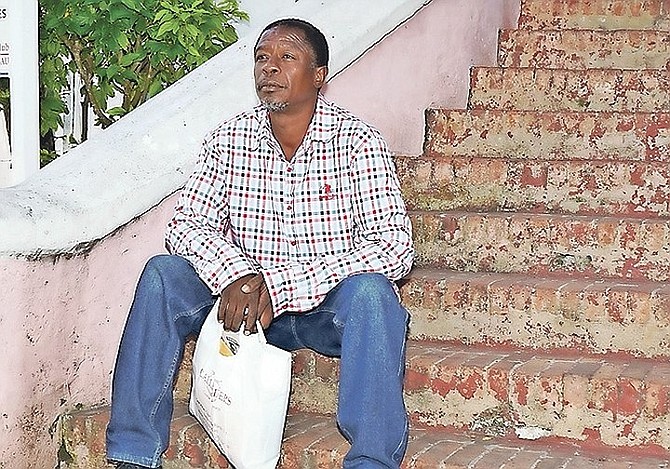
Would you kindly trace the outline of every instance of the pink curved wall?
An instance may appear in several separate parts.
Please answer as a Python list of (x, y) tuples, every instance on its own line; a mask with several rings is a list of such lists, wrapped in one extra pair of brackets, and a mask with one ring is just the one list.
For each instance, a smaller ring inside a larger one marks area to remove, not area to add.
[(137, 279), (144, 263), (152, 254), (162, 251), (163, 228), (174, 207), (174, 196), (165, 200), (161, 205), (95, 245), (90, 252), (72, 257), (47, 258), (31, 261), (16, 259), (0, 259), (0, 345), (5, 353), (0, 365), (0, 468), (14, 469), (29, 468), (52, 468), (55, 464), (57, 442), (51, 440), (49, 430), (58, 415), (79, 405), (90, 406), (107, 401), (112, 368), (118, 343)]
[[(99, 242), (86, 254), (34, 260), (0, 258), (0, 345), (5, 352), (0, 368), (0, 468), (45, 468), (54, 466), (58, 442), (51, 439), (49, 428), (58, 415), (80, 405), (87, 407), (107, 402), (114, 358), (136, 281), (144, 262), (152, 255), (163, 251), (162, 230), (176, 200), (172, 196), (137, 220)], [(518, 0), (434, 0), (431, 4), (399, 28), (331, 82), (325, 91), (329, 98), (350, 109), (379, 127), (388, 139), (392, 150), (402, 153), (420, 154), (423, 136), (423, 111), (428, 106), (464, 107), (468, 91), (468, 68), (474, 64), (494, 64), (497, 28), (514, 26), (518, 13)]]

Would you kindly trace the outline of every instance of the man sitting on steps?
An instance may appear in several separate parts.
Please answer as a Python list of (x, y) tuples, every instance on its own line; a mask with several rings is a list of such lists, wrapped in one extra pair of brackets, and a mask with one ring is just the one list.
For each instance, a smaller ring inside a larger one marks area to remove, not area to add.
[(255, 84), (260, 105), (221, 124), (206, 136), (196, 168), (181, 194), (165, 237), (170, 254), (150, 258), (139, 280), (118, 353), (113, 383), (111, 416), (107, 431), (107, 457), (121, 468), (160, 467), (162, 454), (167, 448), (173, 403), (172, 388), (187, 336), (198, 332), (216, 300), (220, 298), (218, 316), (226, 329), (254, 333), (257, 319), (265, 330), (268, 342), (286, 350), (309, 348), (328, 356), (341, 357), (337, 423), (351, 447), (342, 464), (346, 468), (398, 468), (404, 455), (408, 436), (408, 422), (402, 395), (408, 314), (401, 304), (394, 282), (408, 273), (414, 254), (409, 223), (391, 156), (379, 132), (346, 111), (328, 102), (320, 93), (328, 71), (328, 45), (321, 31), (305, 21), (285, 18), (266, 26), (255, 45)]

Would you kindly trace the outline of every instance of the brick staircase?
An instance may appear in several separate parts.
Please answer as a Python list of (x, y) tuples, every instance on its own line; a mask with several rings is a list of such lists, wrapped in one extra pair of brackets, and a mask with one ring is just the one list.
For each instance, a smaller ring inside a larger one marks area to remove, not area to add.
[[(670, 468), (670, 221), (670, 0), (523, 0), (519, 29), (500, 31), (498, 67), (473, 69), (468, 110), (428, 109), (424, 153), (419, 156), (397, 156), (398, 169), (413, 220), (418, 257), (415, 269), (400, 289), (412, 318), (407, 360), (406, 403), (414, 425), (404, 468)], [(295, 355), (293, 389), (280, 469), (338, 468), (348, 446), (334, 426), (338, 362), (303, 350)], [(228, 466), (186, 410), (189, 366), (187, 353), (178, 384), (172, 443), (165, 457), (165, 468), (224, 468)], [(63, 444), (59, 455), (64, 468), (104, 468), (104, 432), (107, 409), (91, 409), (61, 418)]]

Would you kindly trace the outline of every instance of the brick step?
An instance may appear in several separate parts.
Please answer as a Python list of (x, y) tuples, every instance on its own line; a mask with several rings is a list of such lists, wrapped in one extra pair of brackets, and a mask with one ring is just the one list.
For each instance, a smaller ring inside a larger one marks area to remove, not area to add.
[(670, 215), (670, 168), (667, 163), (600, 160), (539, 160), (454, 156), (436, 156), (431, 158), (397, 155), (395, 161), (407, 206), (414, 210), (520, 211), (591, 215), (620, 215), (630, 217), (666, 217)]
[(640, 280), (665, 281), (670, 278), (670, 220), (655, 218), (645, 219), (526, 213), (413, 211), (410, 215), (413, 223), (415, 247), (417, 252), (415, 265), (440, 267), (459, 271), (525, 273), (535, 275), (562, 275), (603, 277)]
[[(538, 444), (532, 441), (511, 441), (505, 438), (482, 437), (481, 434), (444, 429), (412, 428), (407, 452), (402, 469), (435, 469), (440, 468), (459, 469), (474, 468), (489, 469), (502, 467), (519, 469), (548, 468), (581, 469), (585, 468), (618, 469), (656, 469), (669, 467), (664, 456), (626, 453), (614, 450), (584, 450), (558, 442)], [(348, 449), (348, 444), (338, 432), (331, 416), (293, 413), (288, 416), (282, 459), (277, 469), (335, 469), (341, 467), (342, 458)], [(185, 405), (178, 405), (175, 410), (172, 431), (172, 442), (164, 460), (163, 469), (185, 469), (189, 468), (222, 469), (231, 467), (218, 452), (197, 422), (187, 413)], [(104, 461), (104, 429), (108, 416), (108, 409), (96, 409), (71, 415), (62, 421), (65, 447), (74, 458), (67, 467), (71, 469), (92, 469), (111, 468)]]
[(666, 69), (670, 63), (670, 32), (662, 31), (630, 31), (556, 30), (531, 31), (526, 30), (502, 30), (499, 35), (498, 54), (498, 65), (505, 67), (517, 67), (575, 69), (603, 68), (610, 69)]
[[(542, 349), (571, 348), (593, 354), (619, 353), (643, 357), (670, 357), (670, 284), (644, 281), (562, 278), (486, 272), (459, 272), (443, 269), (416, 267), (402, 283), (401, 292), (403, 302), (411, 313), (410, 337), (416, 340), (459, 341), (470, 345), (495, 344)], [(190, 391), (192, 358), (195, 342), (193, 338), (187, 341), (183, 360), (180, 366), (174, 393), (176, 400), (187, 401)], [(311, 383), (310, 393), (319, 405), (311, 410), (320, 410), (323, 405), (335, 409), (335, 399), (326, 381)], [(336, 379), (337, 375), (336, 365), (320, 363), (320, 377)], [(297, 363), (295, 369), (300, 370), (304, 364)]]
[(670, 30), (670, 3), (664, 0), (575, 0), (567, 1), (545, 0), (522, 0), (519, 27), (529, 29), (655, 29)]
[(424, 155), (428, 157), (450, 155), (496, 157), (500, 158), (550, 160), (559, 159), (599, 159), (670, 162), (670, 113), (619, 113), (562, 111), (556, 112), (428, 109), (426, 113), (426, 138), (424, 144)]
[(548, 350), (555, 348), (578, 351), (588, 354), (614, 353), (651, 358), (670, 358), (670, 287), (665, 283), (637, 281), (610, 281), (599, 279), (557, 278), (511, 274), (461, 272), (439, 269), (415, 268), (402, 285), (401, 292), (403, 303), (411, 313), (410, 337), (416, 340), (433, 340), (473, 345), (492, 344)]
[[(428, 427), (467, 428), (491, 435), (524, 438), (531, 433), (539, 437), (561, 437), (578, 443), (584, 441), (615, 447), (634, 447), (651, 449), (670, 458), (670, 365), (667, 361), (606, 355), (588, 355), (574, 351), (565, 353), (555, 351), (551, 353), (456, 344), (409, 342), (407, 352), (407, 367), (405, 385), (405, 401), (412, 420)], [(294, 410), (325, 414), (335, 413), (337, 361), (305, 350), (297, 353), (293, 382), (295, 390), (292, 400)]]
[(524, 68), (491, 68), (477, 67), (472, 70), (471, 79), (469, 107), (475, 109), (523, 110), (536, 111), (590, 111), (649, 112), (670, 111), (670, 73), (666, 70), (616, 70), (610, 69), (570, 70)]

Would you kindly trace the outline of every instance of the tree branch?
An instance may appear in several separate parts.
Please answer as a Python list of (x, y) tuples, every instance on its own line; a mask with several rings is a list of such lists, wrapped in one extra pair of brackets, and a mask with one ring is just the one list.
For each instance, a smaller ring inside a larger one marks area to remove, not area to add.
[(79, 73), (83, 83), (85, 92), (90, 103), (94, 113), (104, 129), (114, 122), (105, 112), (106, 108), (106, 103), (99, 103), (93, 92), (93, 72), (87, 68), (81, 56), (81, 52), (83, 48), (79, 42), (75, 39), (66, 36), (61, 39), (68, 49), (75, 63), (76, 68)]

